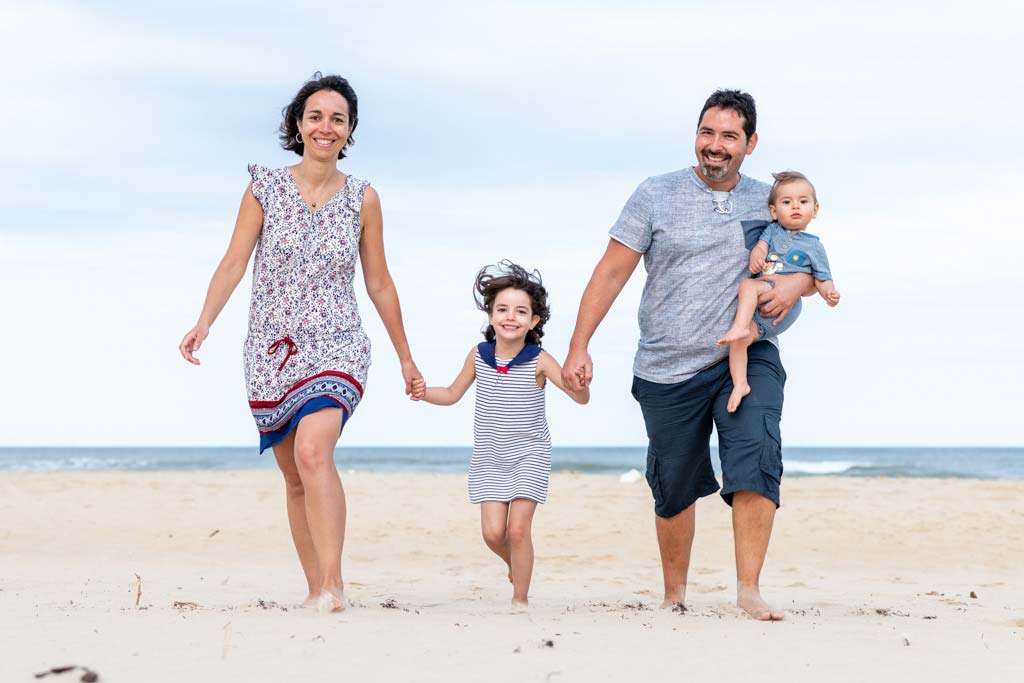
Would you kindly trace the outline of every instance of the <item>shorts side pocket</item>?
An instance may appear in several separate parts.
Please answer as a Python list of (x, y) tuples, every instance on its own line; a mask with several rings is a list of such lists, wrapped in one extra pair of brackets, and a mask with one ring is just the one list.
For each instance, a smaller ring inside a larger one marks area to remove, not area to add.
[(764, 437), (760, 462), (760, 468), (764, 474), (771, 478), (776, 484), (780, 483), (783, 472), (780, 425), (778, 417), (766, 414), (763, 418), (764, 422)]
[(658, 469), (658, 460), (656, 456), (648, 453), (646, 467), (646, 479), (652, 493), (655, 503), (657, 509), (661, 509), (665, 503)]

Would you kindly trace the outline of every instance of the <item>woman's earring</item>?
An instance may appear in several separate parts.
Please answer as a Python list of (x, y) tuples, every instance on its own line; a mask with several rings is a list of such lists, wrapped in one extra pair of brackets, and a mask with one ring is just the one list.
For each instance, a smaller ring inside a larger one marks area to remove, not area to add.
[(296, 142), (300, 144), (304, 143), (303, 142), (301, 137), (301, 133), (296, 133), (295, 138)]

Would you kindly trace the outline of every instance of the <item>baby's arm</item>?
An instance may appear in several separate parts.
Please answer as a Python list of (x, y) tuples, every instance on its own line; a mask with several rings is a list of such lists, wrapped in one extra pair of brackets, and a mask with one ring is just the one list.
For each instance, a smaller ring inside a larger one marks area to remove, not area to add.
[(762, 273), (767, 258), (769, 246), (767, 242), (763, 240), (759, 240), (755, 246), (751, 249), (750, 253), (749, 268), (751, 273), (756, 275)]
[(538, 358), (537, 370), (538, 368), (538, 379), (545, 378), (551, 381), (556, 386), (567, 394), (576, 402), (580, 404), (584, 404), (588, 403), (590, 396), (589, 387), (585, 385), (580, 389), (574, 390), (566, 386), (562, 380), (561, 367), (555, 358), (543, 350)]
[(475, 360), (476, 348), (474, 347), (468, 354), (462, 369), (449, 387), (426, 387), (423, 380), (414, 381), (412, 396), (414, 400), (422, 400), (432, 404), (445, 406), (454, 404), (461, 399), (475, 379)]
[(819, 280), (815, 279), (815, 287), (818, 292), (830, 307), (834, 307), (839, 303), (840, 295), (836, 289), (832, 280)]

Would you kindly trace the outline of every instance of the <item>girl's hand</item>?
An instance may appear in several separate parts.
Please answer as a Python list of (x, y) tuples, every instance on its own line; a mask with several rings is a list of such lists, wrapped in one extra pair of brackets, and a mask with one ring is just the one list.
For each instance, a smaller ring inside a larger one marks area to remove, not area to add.
[(203, 323), (197, 323), (184, 337), (179, 346), (179, 350), (183, 358), (189, 362), (200, 366), (200, 360), (193, 355), (200, 347), (202, 343), (209, 334), (209, 326)]
[(825, 295), (825, 299), (827, 303), (830, 307), (835, 307), (839, 303), (840, 299), (840, 295), (838, 291), (832, 290)]
[(411, 359), (402, 363), (401, 368), (403, 377), (405, 384), (405, 394), (412, 396), (414, 388), (414, 380), (424, 381), (422, 375), (413, 361)]
[(426, 382), (421, 378), (412, 380), (412, 392), (410, 396), (411, 400), (417, 401), (422, 400), (426, 393)]

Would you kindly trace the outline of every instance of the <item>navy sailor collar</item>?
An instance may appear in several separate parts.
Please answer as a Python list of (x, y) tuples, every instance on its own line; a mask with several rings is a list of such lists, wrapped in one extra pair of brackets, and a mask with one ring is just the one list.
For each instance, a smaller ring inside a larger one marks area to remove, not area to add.
[[(535, 344), (527, 343), (524, 347), (504, 368), (511, 368), (512, 366), (528, 362), (538, 357), (542, 350), (541, 347)], [(488, 365), (493, 368), (498, 369), (495, 357), (495, 342), (484, 342), (478, 343), (477, 350), (482, 360)]]

